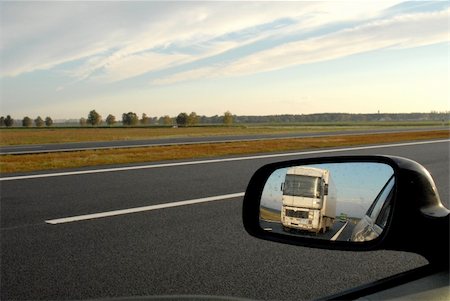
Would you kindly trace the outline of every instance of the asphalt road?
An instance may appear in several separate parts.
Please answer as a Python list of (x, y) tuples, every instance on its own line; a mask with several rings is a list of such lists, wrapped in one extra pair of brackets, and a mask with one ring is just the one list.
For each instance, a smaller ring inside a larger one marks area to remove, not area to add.
[(425, 264), (426, 260), (416, 254), (388, 251), (364, 252), (348, 252), (312, 249), (285, 245), (259, 240), (248, 235), (243, 228), (241, 218), (242, 197), (176, 207), (54, 225), (49, 224), (44, 221), (65, 217), (243, 192), (252, 174), (258, 167), (270, 162), (303, 157), (351, 154), (384, 154), (404, 156), (422, 163), (435, 178), (441, 197), (448, 207), (449, 193), (449, 142), (364, 149), (290, 156), (221, 161), (197, 164), (184, 163), (168, 165), (151, 164), (147, 168), (127, 170), (105, 170), (101, 173), (85, 173), (63, 174), (59, 176), (1, 181), (1, 269), (0, 300), (27, 299), (79, 299), (109, 297), (192, 294), (199, 295), (220, 295), (271, 300), (301, 300), (328, 295)]
[(448, 130), (448, 127), (419, 127), (421, 128), (397, 129), (382, 129), (358, 130), (346, 131), (299, 133), (268, 135), (225, 136), (207, 137), (194, 137), (172, 138), (140, 140), (107, 141), (99, 142), (89, 142), (54, 144), (2, 146), (0, 148), (0, 155), (9, 154), (27, 154), (38, 153), (61, 152), (86, 150), (101, 149), (123, 148), (142, 147), (178, 145), (209, 143), (239, 142), (246, 141), (253, 141), (273, 139), (299, 138), (308, 137), (317, 137), (343, 135), (355, 135), (365, 133), (385, 133), (413, 131)]
[[(266, 221), (262, 220), (260, 221), (260, 225), (264, 230), (272, 232), (290, 235), (295, 236), (306, 237), (310, 237), (320, 239), (328, 240), (347, 241), (351, 238), (351, 234), (354, 227), (354, 224), (343, 222), (336, 219), (330, 229), (323, 233), (315, 233), (296, 229), (292, 229), (288, 232), (284, 231), (281, 222)], [(340, 233), (337, 232), (343, 229)]]

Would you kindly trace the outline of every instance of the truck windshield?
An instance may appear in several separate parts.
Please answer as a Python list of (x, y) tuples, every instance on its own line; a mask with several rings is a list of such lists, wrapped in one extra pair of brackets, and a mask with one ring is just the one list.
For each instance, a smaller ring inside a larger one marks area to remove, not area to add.
[(315, 198), (320, 196), (318, 192), (317, 185), (318, 187), (319, 178), (315, 177), (287, 174), (285, 180), (285, 182), (283, 194), (286, 195), (306, 197)]

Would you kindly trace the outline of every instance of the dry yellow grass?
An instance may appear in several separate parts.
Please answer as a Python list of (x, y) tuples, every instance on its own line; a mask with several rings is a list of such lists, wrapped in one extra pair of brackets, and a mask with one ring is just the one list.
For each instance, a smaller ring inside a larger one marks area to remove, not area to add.
[(210, 144), (171, 146), (102, 150), (95, 150), (71, 152), (24, 155), (4, 155), (0, 157), (0, 170), (2, 174), (17, 172), (25, 172), (41, 170), (60, 169), (115, 164), (161, 161), (165, 160), (188, 159), (257, 153), (288, 151), (343, 146), (348, 146), (418, 140), (423, 140), (443, 138), (449, 138), (450, 131), (429, 131), (427, 132), (410, 132), (387, 134), (369, 134), (363, 135), (319, 137), (315, 138), (288, 139), (261, 141), (237, 142)]
[(0, 146), (13, 145), (44, 144), (55, 143), (89, 142), (90, 141), (111, 141), (144, 140), (165, 138), (186, 137), (222, 136), (245, 135), (295, 133), (351, 130), (358, 129), (380, 128), (383, 126), (367, 126), (363, 125), (351, 126), (341, 126), (337, 125), (323, 126), (318, 125), (308, 126), (262, 126), (255, 126), (209, 127), (207, 126), (197, 127), (175, 128), (168, 127), (166, 128), (148, 127), (134, 128), (121, 127), (109, 128), (94, 128), (90, 127), (82, 128), (36, 128), (0, 129)]
[(261, 207), (260, 210), (260, 218), (266, 221), (270, 221), (279, 222), (281, 221), (281, 212), (275, 212), (272, 210)]
[[(128, 128), (71, 128), (67, 129), (59, 128), (54, 129), (50, 128), (38, 129), (9, 129), (1, 131), (0, 140), (0, 145), (44, 144), (53, 143), (61, 143), (82, 142), (97, 141), (142, 140), (163, 138), (186, 137), (211, 136), (236, 135), (257, 134), (262, 131), (256, 128), (250, 129), (235, 127), (198, 127), (176, 128)], [(264, 129), (268, 133), (280, 133), (292, 131), (288, 129)]]

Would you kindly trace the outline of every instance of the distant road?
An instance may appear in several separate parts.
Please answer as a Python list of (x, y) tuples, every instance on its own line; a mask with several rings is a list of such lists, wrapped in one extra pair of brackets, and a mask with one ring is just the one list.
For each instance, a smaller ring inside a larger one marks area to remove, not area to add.
[(169, 138), (159, 139), (135, 140), (108, 141), (100, 142), (87, 142), (73, 143), (53, 144), (4, 146), (0, 147), (0, 155), (8, 154), (13, 155), (40, 153), (63, 152), (87, 150), (110, 149), (160, 146), (187, 145), (207, 143), (218, 143), (235, 142), (254, 141), (276, 139), (298, 138), (313, 137), (321, 137), (343, 135), (356, 135), (368, 133), (372, 134), (417, 131), (448, 130), (449, 127), (422, 127), (418, 128), (398, 129), (385, 129), (381, 130), (377, 129), (325, 132), (298, 133), (284, 134), (250, 135), (240, 136), (224, 136), (202, 137)]

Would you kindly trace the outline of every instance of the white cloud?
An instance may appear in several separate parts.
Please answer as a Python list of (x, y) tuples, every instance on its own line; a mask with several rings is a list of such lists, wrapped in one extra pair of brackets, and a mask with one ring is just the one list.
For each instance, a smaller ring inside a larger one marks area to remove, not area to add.
[[(91, 79), (102, 82), (113, 82), (135, 77), (150, 72), (161, 70), (180, 65), (185, 64), (224, 52), (237, 46), (237, 42), (229, 41), (227, 42), (221, 42), (210, 45), (206, 43), (202, 47), (198, 47), (200, 54), (193, 55), (180, 53), (166, 54), (151, 52), (146, 52), (142, 53), (138, 52), (123, 56), (111, 56), (98, 61), (98, 58), (77, 69), (73, 75), (78, 78), (83, 79), (88, 77), (97, 70), (101, 70), (101, 74), (92, 76)], [(253, 40), (250, 39), (245, 42), (248, 43)]]
[(186, 71), (177, 73), (176, 74), (157, 79), (151, 81), (151, 84), (158, 85), (166, 85), (179, 82), (184, 81), (194, 80), (204, 78), (211, 78), (216, 77), (221, 75), (216, 72), (220, 71), (220, 67), (211, 66), (209, 67), (205, 67)]
[(400, 47), (407, 48), (449, 41), (448, 22), (449, 10), (443, 12), (400, 16), (360, 26), (321, 37), (282, 45), (253, 55), (247, 58), (243, 58), (227, 67), (226, 74), (246, 74), (274, 70), (296, 65), (328, 60), (364, 52), (376, 50), (388, 47)]
[[(392, 2), (358, 5), (351, 4), (310, 2), (257, 3), (213, 2), (207, 3), (103, 2), (67, 2), (33, 3), (27, 2), (11, 3), (1, 3), (1, 76), (15, 76), (37, 70), (50, 69), (61, 64), (83, 59), (82, 65), (70, 66), (68, 74), (80, 80), (88, 78), (95, 73), (102, 73), (99, 79), (114, 81), (210, 56), (274, 34), (284, 34), (302, 28), (309, 28), (340, 20), (351, 20), (375, 15), (382, 9), (389, 6)], [(267, 30), (255, 30), (249, 36), (225, 42), (214, 40), (222, 35), (237, 33), (278, 20), (283, 18), (289, 18), (298, 22), (290, 27)], [(179, 47), (197, 47), (203, 50), (199, 53), (191, 54), (175, 52), (164, 54), (142, 54), (142, 52), (170, 46)]]
[(437, 12), (412, 14), (397, 16), (390, 19), (376, 21), (322, 36), (284, 44), (240, 58), (224, 66), (202, 68), (169, 76), (154, 81), (155, 84), (165, 84), (208, 77), (231, 76), (239, 76), (281, 69), (292, 66), (329, 60), (343, 57), (355, 54), (387, 48), (409, 48), (449, 41), (448, 19), (450, 10)]

